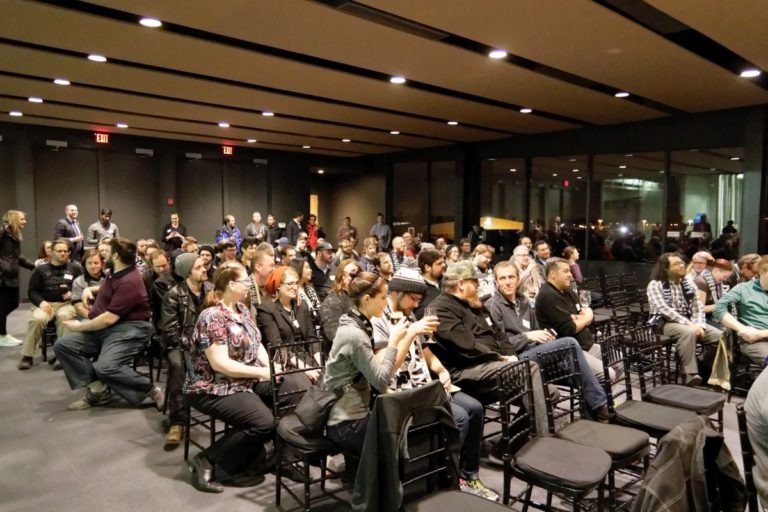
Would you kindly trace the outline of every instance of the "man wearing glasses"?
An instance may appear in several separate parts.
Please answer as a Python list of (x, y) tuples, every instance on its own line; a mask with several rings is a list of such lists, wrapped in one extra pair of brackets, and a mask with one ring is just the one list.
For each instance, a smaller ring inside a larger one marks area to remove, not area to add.
[(53, 242), (51, 261), (36, 267), (30, 278), (28, 295), (33, 307), (21, 353), (22, 357), (16, 368), (20, 370), (29, 370), (33, 364), (33, 358), (46, 325), (55, 318), (56, 322), (57, 336), (62, 336), (66, 331), (62, 322), (76, 318), (76, 312), (71, 303), (71, 293), (73, 281), (83, 272), (80, 265), (70, 261), (70, 243), (65, 239), (58, 239)]

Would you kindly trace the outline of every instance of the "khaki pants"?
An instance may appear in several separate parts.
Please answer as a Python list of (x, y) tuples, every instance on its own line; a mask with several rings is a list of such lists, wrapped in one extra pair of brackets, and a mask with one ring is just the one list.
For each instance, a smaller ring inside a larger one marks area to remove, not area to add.
[[(588, 351), (584, 351), (585, 358), (592, 372), (600, 382), (604, 382), (604, 371), (601, 352), (601, 347), (598, 343), (594, 343)], [(609, 377), (611, 382), (615, 382), (617, 378), (620, 378), (624, 375), (622, 371), (617, 377), (615, 369), (611, 367), (609, 369)]]
[(75, 309), (70, 302), (50, 302), (54, 312), (49, 316), (40, 308), (33, 306), (32, 311), (21, 352), (23, 357), (33, 357), (36, 351), (46, 326), (51, 320), (56, 319), (56, 326), (57, 336), (60, 337), (68, 332), (63, 326), (63, 321), (75, 319), (76, 315)]
[[(673, 322), (664, 322), (662, 329), (662, 334), (669, 336), (675, 341), (677, 354), (681, 361), (684, 373), (688, 375), (698, 374), (698, 365), (695, 353), (697, 340), (698, 340), (694, 328), (690, 326)], [(722, 332), (715, 328), (709, 326), (704, 330), (704, 335), (701, 341), (704, 344), (714, 344), (718, 342)]]

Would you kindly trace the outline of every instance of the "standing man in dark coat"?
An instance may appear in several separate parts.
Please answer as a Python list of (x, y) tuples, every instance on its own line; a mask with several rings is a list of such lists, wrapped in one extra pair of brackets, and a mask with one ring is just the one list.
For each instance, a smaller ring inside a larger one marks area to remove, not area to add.
[(179, 213), (173, 212), (170, 216), (170, 222), (164, 226), (161, 237), (165, 244), (164, 250), (169, 253), (181, 249), (181, 247), (187, 234), (187, 229), (184, 225), (180, 224)]
[(53, 237), (54, 240), (63, 238), (68, 240), (71, 245), (71, 257), (74, 261), (78, 261), (82, 258), (84, 247), (84, 237), (78, 221), (77, 222), (78, 212), (78, 208), (75, 204), (70, 204), (65, 207), (65, 218), (60, 219), (55, 226)]

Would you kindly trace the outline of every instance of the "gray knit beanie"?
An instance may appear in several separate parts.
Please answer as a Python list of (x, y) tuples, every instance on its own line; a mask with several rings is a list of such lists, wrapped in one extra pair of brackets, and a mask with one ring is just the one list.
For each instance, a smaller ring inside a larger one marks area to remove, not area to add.
[(417, 269), (407, 268), (403, 268), (401, 267), (389, 282), (388, 291), (394, 291), (408, 293), (412, 293), (421, 295), (425, 295), (427, 291), (426, 283), (420, 274)]
[(182, 253), (176, 257), (175, 262), (175, 271), (178, 276), (184, 279), (188, 277), (190, 272), (196, 261), (200, 256), (195, 253)]

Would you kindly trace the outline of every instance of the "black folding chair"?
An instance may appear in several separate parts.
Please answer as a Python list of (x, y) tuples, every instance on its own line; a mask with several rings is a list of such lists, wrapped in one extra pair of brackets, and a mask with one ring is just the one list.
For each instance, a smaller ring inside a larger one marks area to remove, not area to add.
[(748, 499), (748, 512), (760, 512), (758, 501), (757, 490), (754, 482), (753, 469), (755, 464), (754, 457), (754, 453), (749, 436), (745, 412), (742, 404), (738, 404), (736, 409), (740, 443), (741, 447), (744, 473)]

